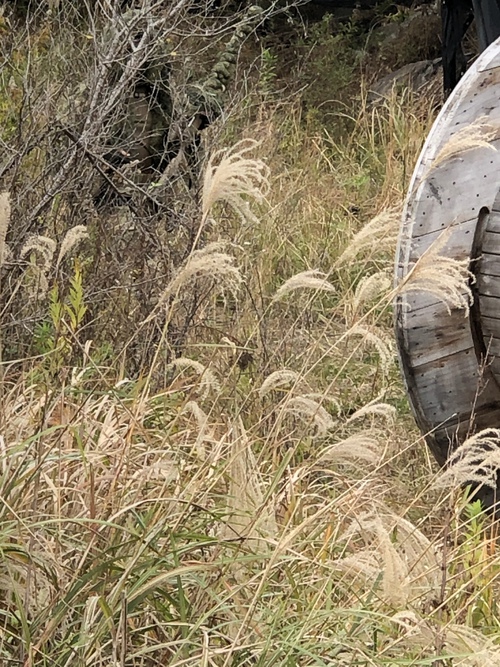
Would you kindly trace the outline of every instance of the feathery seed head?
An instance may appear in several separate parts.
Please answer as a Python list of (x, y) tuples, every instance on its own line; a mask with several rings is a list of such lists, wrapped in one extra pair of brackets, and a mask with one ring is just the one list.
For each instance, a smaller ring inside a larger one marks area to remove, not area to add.
[(462, 155), (464, 152), (478, 148), (484, 148), (496, 151), (496, 147), (490, 143), (499, 137), (499, 128), (491, 125), (491, 119), (487, 116), (483, 115), (476, 119), (471, 123), (454, 134), (441, 149), (432, 162), (431, 171), (444, 162), (456, 156)]
[(315, 400), (302, 396), (298, 396), (288, 400), (283, 408), (284, 412), (306, 421), (312, 422), (316, 427), (317, 431), (317, 435), (321, 437), (326, 435), (329, 430), (335, 426), (335, 423), (331, 416), (320, 403)]
[(226, 521), (225, 536), (233, 540), (236, 535), (244, 536), (255, 541), (256, 548), (267, 549), (267, 543), (260, 538), (275, 538), (277, 534), (277, 528), (273, 509), (265, 497), (259, 466), (241, 419), (232, 424), (230, 436), (232, 442), (229, 472), (230, 476), (228, 492), (228, 517)]
[(344, 535), (345, 539), (358, 534), (379, 555), (381, 569), (383, 570), (382, 583), (384, 600), (395, 606), (404, 606), (408, 600), (415, 600), (423, 595), (434, 596), (440, 585), (440, 564), (435, 551), (427, 537), (409, 521), (388, 511), (383, 515), (368, 512), (358, 515)]
[(362, 305), (373, 302), (375, 300), (381, 298), (384, 294), (388, 293), (392, 286), (391, 281), (386, 271), (381, 271), (369, 276), (363, 277), (359, 282), (357, 286), (353, 297), (348, 304), (349, 310), (353, 317), (357, 315), (361, 309)]
[(363, 227), (353, 238), (345, 250), (338, 258), (335, 263), (336, 268), (352, 260), (363, 251), (368, 250), (379, 252), (382, 249), (392, 248), (397, 239), (401, 217), (401, 208), (398, 206), (381, 212)]
[(476, 280), (470, 269), (470, 259), (456, 260), (439, 254), (453, 233), (453, 228), (447, 227), (417, 261), (398, 286), (395, 294), (402, 295), (411, 292), (427, 292), (443, 303), (450, 314), (452, 309), (463, 309), (465, 317), (468, 317), (473, 298), (470, 283)]
[(257, 218), (250, 209), (249, 203), (244, 197), (254, 198), (257, 202), (262, 202), (269, 188), (269, 169), (262, 160), (247, 157), (248, 153), (259, 146), (259, 142), (252, 140), (242, 140), (231, 149), (217, 151), (210, 159), (205, 171), (202, 198), (202, 214), (205, 219), (214, 204), (218, 201), (225, 202), (231, 206), (243, 221), (256, 222)]
[(481, 631), (456, 623), (449, 622), (442, 626), (434, 627), (427, 618), (421, 618), (414, 611), (407, 610), (395, 613), (391, 620), (407, 632), (401, 639), (403, 644), (413, 649), (417, 647), (426, 649), (435, 646), (438, 641), (443, 647), (444, 652), (449, 655), (456, 655), (452, 663), (458, 667), (497, 667), (500, 663), (500, 648), (488, 637)]
[(42, 261), (42, 265), (41, 269), (43, 273), (47, 273), (51, 267), (53, 258), (56, 248), (56, 242), (52, 239), (48, 237), (40, 235), (36, 235), (29, 238), (22, 247), (20, 253), (20, 257), (23, 258), (32, 251), (34, 251), (40, 254)]
[(188, 370), (193, 372), (199, 376), (202, 399), (206, 398), (210, 390), (212, 390), (216, 393), (220, 391), (220, 384), (214, 373), (208, 368), (201, 363), (195, 360), (183, 357), (179, 357), (167, 365), (167, 369), (173, 369), (179, 371)]
[(193, 449), (201, 461), (207, 460), (206, 459), (207, 454), (205, 446), (205, 442), (214, 442), (213, 434), (209, 428), (208, 416), (199, 405), (196, 401), (188, 401), (182, 410), (182, 413), (189, 413), (193, 416), (197, 423), (198, 431), (195, 441), (193, 445)]
[(378, 398), (372, 401), (356, 411), (349, 418), (346, 423), (347, 424), (351, 423), (351, 422), (369, 415), (376, 416), (381, 416), (389, 422), (394, 422), (397, 411), (395, 407), (389, 404), (377, 402)]
[(214, 287), (222, 291), (226, 289), (233, 293), (237, 292), (243, 280), (240, 270), (234, 266), (234, 257), (222, 252), (223, 245), (219, 243), (211, 243), (203, 248), (192, 252), (183, 267), (179, 269), (160, 296), (154, 311), (146, 318), (145, 323), (153, 319), (159, 308), (170, 298), (178, 294), (181, 289), (191, 283), (201, 280), (211, 281)]
[(382, 455), (382, 449), (380, 444), (371, 431), (363, 431), (331, 445), (321, 452), (318, 458), (318, 463), (327, 462), (339, 463), (350, 462), (357, 460), (362, 460), (374, 464), (378, 463)]
[(434, 488), (458, 488), (465, 484), (474, 483), (496, 489), (497, 485), (497, 472), (500, 467), (500, 429), (488, 428), (477, 433), (465, 440), (453, 453), (448, 462), (448, 466), (437, 478), (433, 484)]
[(8, 253), (6, 243), (6, 236), (10, 222), (11, 214), (10, 193), (6, 191), (1, 193), (0, 194), (0, 267), (5, 263), (8, 257)]
[(61, 262), (68, 253), (79, 243), (83, 240), (89, 237), (86, 225), (77, 225), (70, 229), (69, 229), (65, 235), (61, 244), (56, 264), (56, 268), (58, 268)]
[(261, 398), (272, 390), (293, 384), (296, 384), (300, 379), (300, 375), (294, 371), (286, 369), (283, 369), (272, 372), (264, 381), (259, 389), (259, 394)]
[(380, 360), (381, 369), (384, 374), (387, 374), (394, 360), (393, 345), (391, 340), (382, 331), (375, 327), (367, 327), (359, 325), (355, 325), (346, 332), (346, 336), (350, 337), (355, 336), (359, 336), (363, 339), (363, 343), (371, 346), (375, 349), (379, 356)]
[(282, 298), (288, 294), (298, 289), (308, 289), (318, 291), (334, 292), (335, 290), (334, 286), (325, 279), (325, 274), (317, 270), (309, 270), (297, 274), (288, 279), (277, 291), (273, 297), (273, 301), (276, 301)]

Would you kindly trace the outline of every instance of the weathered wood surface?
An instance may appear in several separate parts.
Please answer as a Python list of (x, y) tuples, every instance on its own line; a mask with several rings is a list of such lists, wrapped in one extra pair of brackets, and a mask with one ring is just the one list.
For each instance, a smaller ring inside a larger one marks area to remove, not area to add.
[[(454, 310), (450, 313), (445, 305), (427, 292), (413, 292), (399, 297), (395, 305), (395, 321), (401, 365), (416, 419), (438, 461), (444, 463), (450, 449), (477, 429), (500, 425), (500, 378), (500, 196), (500, 40), (496, 40), (478, 59), (465, 75), (441, 111), (426, 141), (414, 172), (405, 206), (396, 262), (396, 280), (398, 284), (446, 228), (451, 228), (451, 234), (440, 254), (459, 260), (470, 259), (470, 269), (476, 274), (475, 303), (467, 319), (463, 310)], [(477, 121), (498, 132), (490, 145), (458, 150), (443, 159), (443, 148), (449, 148), (455, 134)]]

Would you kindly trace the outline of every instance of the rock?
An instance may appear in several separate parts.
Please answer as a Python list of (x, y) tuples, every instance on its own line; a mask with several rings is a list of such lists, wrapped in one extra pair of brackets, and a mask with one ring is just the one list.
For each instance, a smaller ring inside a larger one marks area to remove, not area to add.
[(375, 82), (370, 88), (367, 99), (369, 103), (374, 104), (388, 98), (395, 89), (399, 90), (407, 88), (415, 92), (419, 91), (430, 86), (438, 79), (441, 67), (441, 59), (425, 60), (408, 64), (385, 76)]
[(441, 56), (441, 23), (439, 13), (431, 6), (422, 6), (405, 12), (398, 20), (388, 19), (372, 29), (367, 41), (368, 52), (376, 55), (377, 61), (385, 63), (386, 67), (392, 71), (409, 63), (426, 60), (432, 60)]

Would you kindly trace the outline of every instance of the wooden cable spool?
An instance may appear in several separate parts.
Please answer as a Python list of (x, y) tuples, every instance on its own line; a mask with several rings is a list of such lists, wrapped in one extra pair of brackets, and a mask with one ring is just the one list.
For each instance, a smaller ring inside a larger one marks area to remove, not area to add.
[[(398, 298), (395, 305), (395, 322), (400, 361), (415, 418), (438, 462), (444, 466), (451, 451), (472, 434), (488, 427), (500, 428), (500, 52), (500, 38), (484, 51), (460, 82), (442, 109), (424, 145), (412, 178), (405, 206), (396, 259), (396, 278), (399, 283), (433, 242), (448, 228), (450, 236), (440, 254), (458, 260), (468, 260), (477, 282), (470, 287), (474, 293), (474, 302), (467, 318), (462, 308), (449, 310), (445, 304), (427, 292), (410, 292)], [(455, 134), (473, 124), (495, 130), (487, 145), (478, 145), (453, 152), (445, 159), (437, 159), (445, 146), (450, 146)]]

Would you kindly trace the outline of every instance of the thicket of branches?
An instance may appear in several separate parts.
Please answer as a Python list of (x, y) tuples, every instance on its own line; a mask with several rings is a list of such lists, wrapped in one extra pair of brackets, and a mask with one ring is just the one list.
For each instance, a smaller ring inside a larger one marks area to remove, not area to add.
[[(127, 362), (135, 369), (146, 364), (163, 327), (161, 315), (140, 326), (150, 315), (164, 287), (190, 254), (195, 238), (200, 237), (200, 174), (210, 140), (204, 137), (229, 104), (233, 73), (241, 64), (246, 42), (264, 18), (259, 7), (213, 9), (195, 1), (126, 3), (104, 0), (97, 2), (24, 3), (15, 9), (4, 7), (2, 21), (6, 36), (1, 45), (0, 85), (2, 89), (0, 188), (10, 196), (11, 217), (2, 272), (2, 340), (6, 359), (43, 352), (46, 333), (54, 324), (46, 321), (48, 304), (64, 300), (75, 272), (74, 250), (78, 243), (78, 269), (84, 277), (86, 311), (77, 335), (111, 345), (117, 354), (126, 345)], [(194, 290), (187, 296), (176, 320), (169, 323), (167, 357), (176, 354), (207, 293)]]

